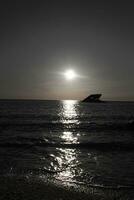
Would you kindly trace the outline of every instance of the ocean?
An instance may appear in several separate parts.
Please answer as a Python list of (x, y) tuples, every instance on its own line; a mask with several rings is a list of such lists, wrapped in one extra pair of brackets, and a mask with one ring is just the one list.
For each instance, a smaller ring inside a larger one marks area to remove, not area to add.
[(66, 185), (70, 187), (101, 188), (106, 189), (110, 188), (119, 190), (123, 189), (130, 190), (134, 193), (134, 102), (114, 102), (92, 103), (83, 103), (79, 101), (69, 100), (58, 101), (38, 100), (0, 100), (0, 177), (22, 177), (39, 179), (45, 182), (52, 182), (53, 184)]

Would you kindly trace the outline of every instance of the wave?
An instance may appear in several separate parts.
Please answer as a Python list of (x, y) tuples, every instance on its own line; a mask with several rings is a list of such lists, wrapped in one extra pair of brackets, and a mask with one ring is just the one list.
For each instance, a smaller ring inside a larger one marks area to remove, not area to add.
[(2, 142), (0, 143), (0, 147), (11, 147), (24, 148), (39, 147), (43, 147), (48, 148), (46, 147), (64, 148), (68, 148), (72, 149), (74, 148), (79, 149), (83, 148), (88, 149), (93, 149), (105, 151), (119, 150), (122, 151), (133, 151), (134, 149), (134, 143), (130, 142), (129, 143), (117, 142), (100, 142), (102, 143), (88, 142), (73, 143), (55, 142), (46, 142), (45, 140), (37, 139), (26, 139), (22, 141), (6, 142)]
[(0, 124), (0, 128), (21, 127), (29, 127), (42, 128), (61, 129), (61, 130), (65, 128), (69, 129), (78, 130), (90, 131), (95, 130), (95, 131), (108, 130), (134, 130), (134, 121), (127, 122), (123, 123), (124, 122), (118, 123), (113, 122), (101, 123), (97, 123), (83, 122), (79, 123), (69, 122), (50, 122), (32, 122), (27, 121), (29, 122), (23, 121), (25, 122), (1, 122)]
[(56, 179), (58, 181), (64, 182), (72, 184), (82, 185), (83, 186), (87, 186), (91, 188), (101, 189), (112, 190), (119, 190), (132, 189), (133, 190), (134, 189), (134, 185), (121, 185), (113, 186), (111, 185), (97, 184), (86, 183), (77, 181), (68, 181)]
[[(125, 191), (125, 192), (129, 190), (129, 191), (134, 189), (134, 185), (111, 185), (99, 184), (87, 183), (79, 181), (62, 180), (57, 178), (55, 178), (55, 183), (59, 185), (59, 183), (68, 183), (72, 185), (73, 184), (79, 186), (87, 187), (84, 189), (89, 189), (91, 188), (104, 190), (117, 191), (121, 190)], [(35, 181), (38, 185), (38, 180), (40, 184), (42, 179), (39, 177), (38, 176), (30, 177), (30, 175), (19, 175), (18, 177), (18, 174), (7, 174), (5, 175), (0, 175), (0, 178), (3, 182), (3, 178), (11, 181), (11, 180), (13, 181), (17, 180), (18, 181), (26, 181), (28, 180), (29, 182), (31, 177), (31, 181)], [(46, 183), (45, 181), (47, 181), (47, 185), (48, 183), (48, 179), (43, 179), (43, 184)], [(35, 182), (31, 183), (34, 184), (34, 183)], [(5, 184), (5, 181), (4, 182)], [(6, 183), (7, 185), (7, 182)]]

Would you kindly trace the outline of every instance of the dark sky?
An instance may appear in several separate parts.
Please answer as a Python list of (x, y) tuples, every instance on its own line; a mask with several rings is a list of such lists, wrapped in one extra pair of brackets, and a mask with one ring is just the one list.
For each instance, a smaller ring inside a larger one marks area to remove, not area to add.
[[(50, 0), (38, 1), (13, 0), (7, 1), (0, 1), (0, 98), (47, 99), (81, 99), (91, 93), (103, 93), (105, 99), (116, 100), (134, 100), (134, 11), (134, 5), (128, 1), (107, 1), (65, 0), (60, 1), (56, 0), (52, 1)], [(79, 76), (75, 79), (71, 81), (66, 81), (62, 73), (69, 68), (74, 69)]]

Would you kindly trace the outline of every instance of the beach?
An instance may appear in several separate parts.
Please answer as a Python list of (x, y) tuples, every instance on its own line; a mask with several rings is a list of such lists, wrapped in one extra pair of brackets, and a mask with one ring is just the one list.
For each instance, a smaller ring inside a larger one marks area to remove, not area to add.
[(130, 190), (128, 195), (128, 191), (124, 189), (120, 190), (114, 190), (110, 189), (106, 190), (100, 189), (97, 191), (94, 187), (94, 189), (89, 187), (89, 188), (85, 190), (79, 187), (80, 188), (71, 187), (67, 187), (55, 184), (50, 183), (46, 183), (40, 180), (38, 180), (34, 178), (28, 179), (30, 178), (18, 177), (1, 177), (0, 180), (0, 199), (3, 200), (9, 199), (10, 200), (24, 200), (22, 199), (28, 200), (37, 199), (42, 200), (46, 199), (51, 200), (72, 200), (70, 199), (79, 200), (87, 200), (85, 199), (94, 200), (105, 200), (109, 199), (112, 200), (119, 199), (124, 200), (133, 199), (132, 191)]
[(0, 199), (50, 199), (60, 199), (88, 199), (92, 200), (103, 199), (109, 199), (132, 200), (134, 193), (134, 158), (133, 154), (134, 148), (133, 123), (134, 103), (129, 102), (89, 103), (89, 104), (76, 101), (40, 101), (4, 100), (0, 102)]

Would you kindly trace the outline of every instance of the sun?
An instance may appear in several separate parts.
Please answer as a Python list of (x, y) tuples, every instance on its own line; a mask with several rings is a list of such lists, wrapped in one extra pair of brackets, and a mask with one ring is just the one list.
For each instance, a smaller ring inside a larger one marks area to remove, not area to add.
[(74, 70), (70, 69), (66, 71), (65, 71), (64, 75), (67, 80), (71, 80), (76, 78), (76, 74)]

